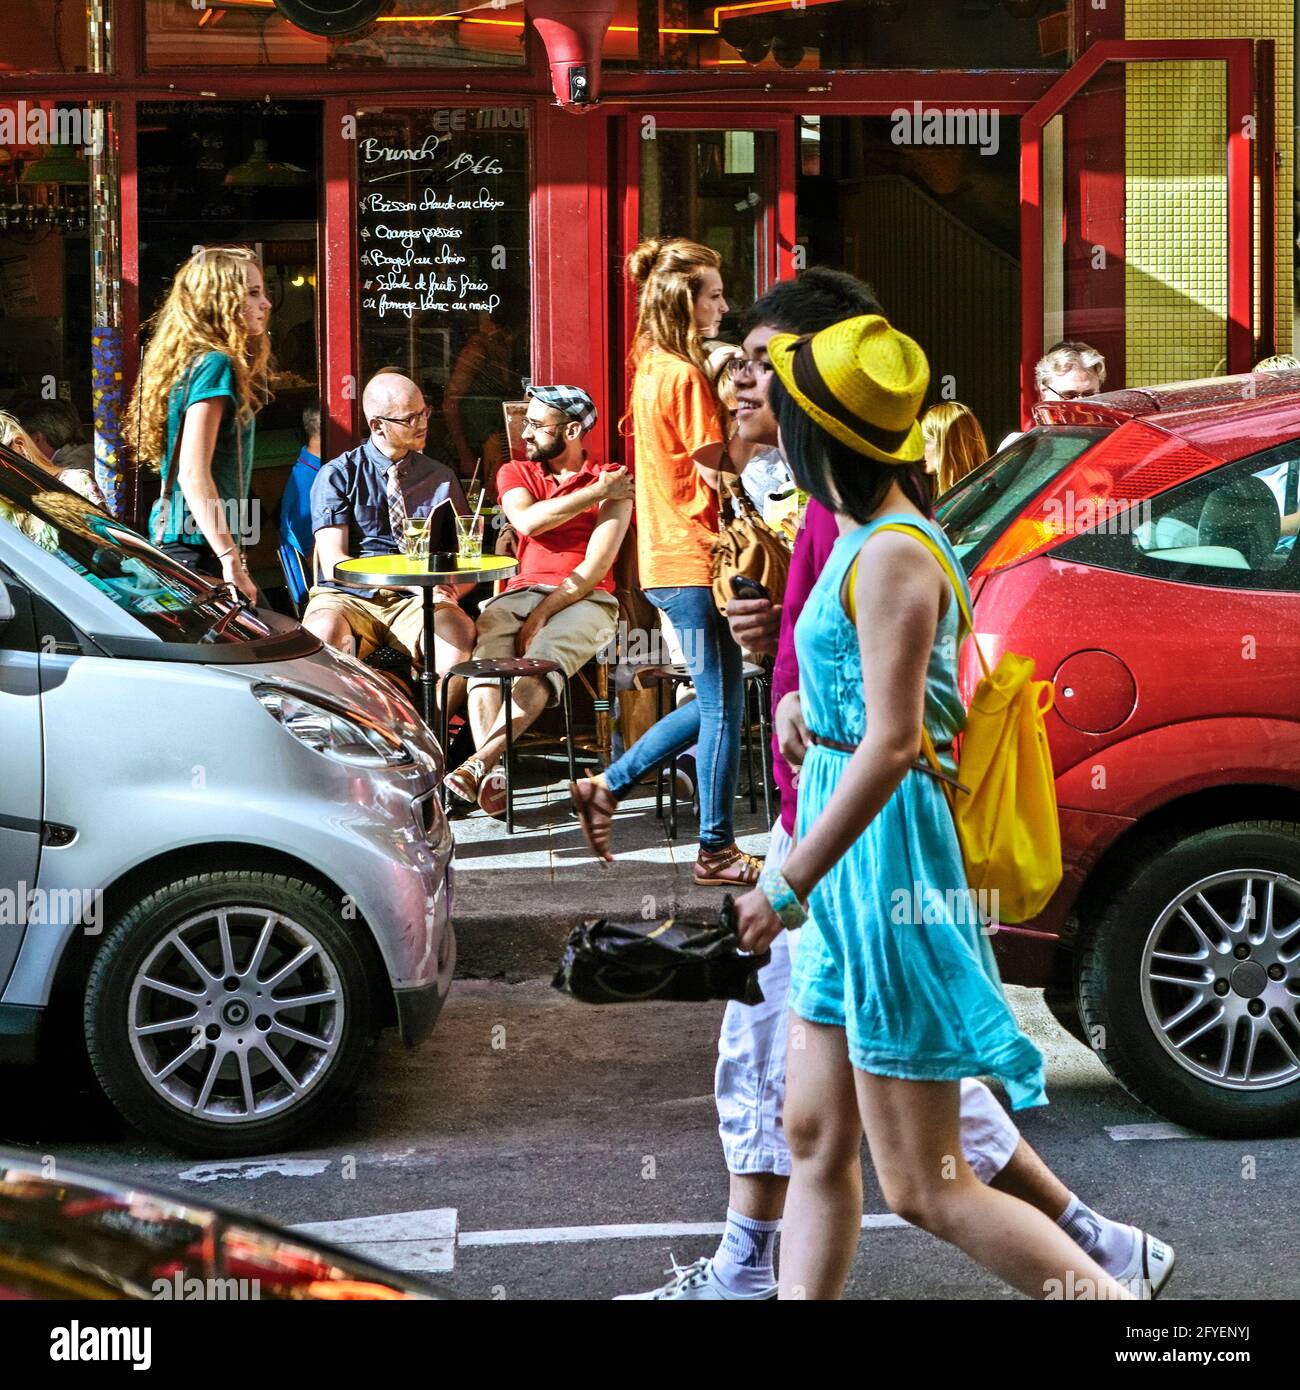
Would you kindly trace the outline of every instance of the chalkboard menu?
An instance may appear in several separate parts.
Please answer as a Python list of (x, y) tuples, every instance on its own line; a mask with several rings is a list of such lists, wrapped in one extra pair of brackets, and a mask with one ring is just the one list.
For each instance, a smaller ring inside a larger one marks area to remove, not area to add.
[(434, 412), (427, 449), (467, 473), (483, 458), (483, 481), (489, 482), (506, 454), (502, 402), (519, 398), (529, 369), (529, 137), (527, 108), (467, 107), (438, 109), (390, 108), (358, 112), (356, 133), (360, 286), (361, 362), (366, 379), (383, 365), (399, 368), (417, 380)]

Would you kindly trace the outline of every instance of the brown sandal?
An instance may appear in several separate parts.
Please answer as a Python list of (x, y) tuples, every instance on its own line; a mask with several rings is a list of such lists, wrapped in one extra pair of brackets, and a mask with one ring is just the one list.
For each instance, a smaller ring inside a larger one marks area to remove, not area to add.
[(734, 843), (718, 852), (700, 849), (694, 871), (694, 881), (699, 886), (716, 886), (750, 888), (756, 885), (764, 863), (763, 859), (744, 852)]
[[(609, 830), (617, 803), (601, 777), (597, 776), (569, 782), (569, 791), (572, 804), (587, 844), (595, 857), (608, 863), (614, 862), (614, 857), (609, 849)], [(602, 822), (596, 822), (592, 814), (602, 809), (597, 802), (597, 796), (603, 792), (608, 804), (608, 817)]]

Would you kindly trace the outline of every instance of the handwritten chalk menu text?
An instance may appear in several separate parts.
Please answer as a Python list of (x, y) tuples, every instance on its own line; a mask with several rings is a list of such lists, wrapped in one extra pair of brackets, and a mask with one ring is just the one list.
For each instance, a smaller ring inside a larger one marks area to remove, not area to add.
[(448, 438), (441, 440), (432, 424), (428, 447), (462, 463), (497, 451), (504, 423), (500, 402), (521, 396), (521, 378), (528, 373), (529, 279), (529, 111), (525, 108), (485, 107), (426, 109), (391, 107), (358, 112), (356, 133), (362, 366), (366, 378), (382, 366), (399, 366), (420, 384), (431, 407), (441, 407)]

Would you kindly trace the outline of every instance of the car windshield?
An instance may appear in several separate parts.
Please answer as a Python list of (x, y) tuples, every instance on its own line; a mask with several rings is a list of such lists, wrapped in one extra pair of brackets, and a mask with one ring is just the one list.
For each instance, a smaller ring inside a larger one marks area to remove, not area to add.
[(936, 513), (968, 575), (1001, 533), (1021, 514), (1028, 502), (1079, 456), (1110, 431), (1107, 427), (1057, 427), (1038, 428), (1023, 435), (964, 479), (938, 502)]
[(169, 643), (244, 642), (269, 635), (270, 629), (231, 591), (173, 561), (130, 528), (109, 516), (36, 466), (0, 446), (0, 525), (12, 526), (138, 620), (151, 633)]

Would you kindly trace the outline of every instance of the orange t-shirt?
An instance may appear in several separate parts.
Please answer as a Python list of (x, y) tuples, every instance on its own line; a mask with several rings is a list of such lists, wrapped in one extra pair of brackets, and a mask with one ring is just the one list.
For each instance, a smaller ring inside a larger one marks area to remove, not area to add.
[(719, 404), (707, 378), (695, 365), (653, 347), (641, 357), (632, 384), (631, 415), (636, 449), (634, 487), (640, 581), (642, 588), (712, 585), (712, 547), (719, 528), (718, 497), (697, 470), (692, 455), (707, 445), (724, 443)]

